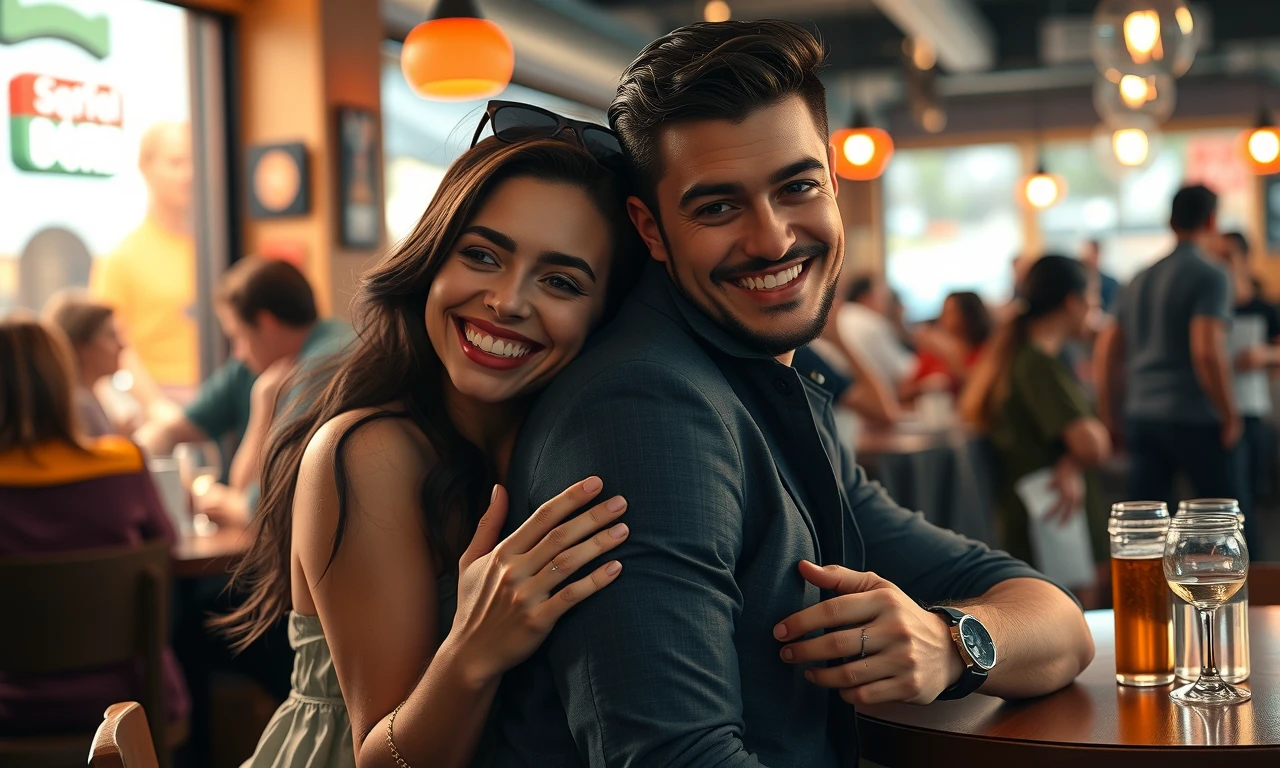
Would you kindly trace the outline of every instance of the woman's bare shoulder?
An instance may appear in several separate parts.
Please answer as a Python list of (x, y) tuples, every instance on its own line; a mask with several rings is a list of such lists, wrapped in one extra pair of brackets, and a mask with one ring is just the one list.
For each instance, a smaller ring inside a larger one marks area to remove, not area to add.
[(336, 415), (317, 430), (305, 449), (299, 474), (299, 483), (334, 488), (339, 458), (348, 493), (358, 498), (370, 492), (383, 496), (414, 490), (433, 464), (435, 455), (427, 438), (401, 408), (390, 406), (355, 409)]

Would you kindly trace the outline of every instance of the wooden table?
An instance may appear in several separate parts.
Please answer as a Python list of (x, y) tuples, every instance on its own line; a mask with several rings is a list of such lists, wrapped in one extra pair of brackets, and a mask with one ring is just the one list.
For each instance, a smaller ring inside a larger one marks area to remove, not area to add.
[(886, 767), (926, 765), (987, 766), (1023, 765), (1039, 768), (1070, 765), (1094, 768), (1155, 766), (1209, 768), (1247, 766), (1280, 766), (1280, 607), (1263, 607), (1250, 610), (1251, 679), (1245, 684), (1254, 693), (1249, 703), (1213, 709), (1183, 707), (1169, 699), (1170, 685), (1146, 690), (1116, 685), (1112, 611), (1090, 611), (1086, 615), (1098, 651), (1091, 666), (1068, 688), (1040, 699), (1011, 703), (976, 694), (960, 701), (938, 702), (923, 707), (900, 704), (863, 707), (857, 713), (861, 758)]
[(225, 575), (248, 549), (249, 541), (245, 528), (220, 527), (215, 533), (205, 536), (190, 535), (181, 537), (174, 548), (172, 572), (176, 579), (190, 579), (211, 576)]

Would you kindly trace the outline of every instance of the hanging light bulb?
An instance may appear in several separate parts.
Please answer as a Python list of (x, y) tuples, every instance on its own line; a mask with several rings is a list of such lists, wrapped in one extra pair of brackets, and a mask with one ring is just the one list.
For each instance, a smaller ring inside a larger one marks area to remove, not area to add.
[(1091, 33), (1093, 58), (1099, 70), (1105, 74), (1112, 70), (1123, 74), (1143, 76), (1158, 75), (1181, 76), (1189, 69), (1194, 59), (1201, 33), (1186, 0), (1101, 0), (1095, 11)]
[(1125, 104), (1132, 109), (1136, 109), (1143, 105), (1152, 97), (1155, 90), (1154, 83), (1154, 78), (1145, 78), (1134, 75), (1124, 75), (1119, 84), (1120, 95)]
[(514, 68), (514, 54), (511, 42), (498, 25), (481, 17), (471, 0), (439, 0), (432, 18), (416, 26), (405, 39), (401, 54), (401, 69), (408, 83), (417, 94), (428, 99), (440, 101), (466, 101), (486, 98), (499, 94), (510, 82)]
[(725, 0), (710, 0), (705, 4), (703, 12), (705, 21), (710, 22), (722, 22), (730, 20), (731, 16), (731, 8)]
[(1260, 111), (1255, 128), (1243, 132), (1241, 136), (1242, 154), (1252, 173), (1256, 175), (1268, 175), (1280, 173), (1280, 130), (1273, 124), (1267, 111), (1264, 107)]
[(1154, 160), (1158, 152), (1161, 136), (1157, 124), (1147, 116), (1135, 114), (1119, 121), (1099, 125), (1094, 132), (1094, 149), (1101, 166), (1112, 178), (1119, 178), (1135, 170), (1148, 167)]
[(1164, 123), (1172, 114), (1176, 105), (1177, 91), (1174, 79), (1167, 75), (1149, 75), (1145, 76), (1126, 74), (1112, 79), (1106, 76), (1099, 77), (1095, 82), (1093, 97), (1095, 109), (1103, 120), (1110, 123), (1121, 122), (1132, 114), (1148, 116), (1157, 123)]
[(867, 181), (880, 177), (885, 170), (894, 151), (894, 143), (888, 133), (878, 128), (867, 126), (860, 112), (855, 112), (853, 127), (834, 132), (830, 140), (836, 152), (835, 171), (839, 177), (852, 180)]
[(1123, 165), (1129, 167), (1137, 167), (1145, 163), (1148, 158), (1150, 146), (1147, 134), (1141, 128), (1123, 128), (1112, 133), (1112, 150), (1119, 162)]
[(1021, 194), (1020, 202), (1034, 209), (1043, 210), (1051, 207), (1061, 201), (1065, 197), (1067, 188), (1065, 180), (1060, 175), (1047, 173), (1042, 163), (1038, 167), (1036, 172), (1024, 178), (1019, 186)]

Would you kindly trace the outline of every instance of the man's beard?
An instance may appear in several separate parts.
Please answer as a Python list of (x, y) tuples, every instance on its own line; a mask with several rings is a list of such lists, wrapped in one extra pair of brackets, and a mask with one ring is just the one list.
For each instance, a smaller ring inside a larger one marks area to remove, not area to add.
[[(751, 329), (730, 311), (717, 305), (706, 306), (686, 290), (678, 277), (674, 256), (668, 244), (668, 254), (672, 254), (668, 264), (669, 276), (684, 296), (736, 339), (753, 350), (774, 357), (791, 352), (817, 338), (825, 327), (836, 294), (838, 273), (824, 286), (817, 313), (808, 321), (797, 327), (782, 328), (778, 332), (764, 333)], [(730, 271), (713, 271), (711, 278), (713, 283), (731, 282), (737, 273), (745, 274), (764, 270), (773, 264), (806, 258), (806, 269), (811, 268), (819, 262), (825, 263), (832, 249), (822, 242), (794, 246), (777, 262), (768, 261), (740, 266)], [(765, 313), (787, 314), (796, 309), (800, 303), (796, 301), (764, 309)]]

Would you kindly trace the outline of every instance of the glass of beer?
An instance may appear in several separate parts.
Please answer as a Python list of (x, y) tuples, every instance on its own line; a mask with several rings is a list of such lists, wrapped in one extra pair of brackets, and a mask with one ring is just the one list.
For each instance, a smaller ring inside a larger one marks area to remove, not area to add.
[(1250, 699), (1250, 691), (1223, 682), (1216, 665), (1212, 631), (1217, 609), (1241, 588), (1247, 576), (1249, 557), (1237, 515), (1202, 512), (1197, 514), (1181, 514), (1173, 520), (1168, 532), (1163, 559), (1163, 571), (1171, 590), (1198, 609), (1201, 631), (1202, 668), (1197, 682), (1172, 691), (1171, 696), (1178, 703), (1201, 705), (1225, 705), (1239, 703)]
[(1109, 523), (1115, 631), (1116, 679), (1120, 685), (1141, 686), (1162, 686), (1174, 681), (1174, 668), (1171, 599), (1162, 564), (1170, 521), (1169, 510), (1164, 502), (1136, 501), (1113, 504)]

